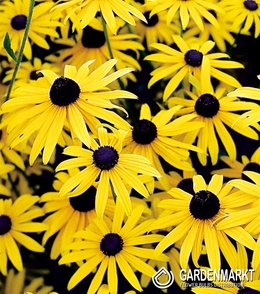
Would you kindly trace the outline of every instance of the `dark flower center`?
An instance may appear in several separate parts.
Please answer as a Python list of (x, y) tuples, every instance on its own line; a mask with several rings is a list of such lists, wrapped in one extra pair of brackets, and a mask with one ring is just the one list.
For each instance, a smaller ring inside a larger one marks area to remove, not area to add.
[(118, 163), (119, 155), (116, 149), (111, 146), (102, 146), (93, 152), (93, 162), (96, 166), (102, 170), (109, 170), (115, 166)]
[(182, 179), (177, 186), (177, 188), (179, 188), (188, 193), (192, 195), (196, 194), (194, 193), (193, 184), (193, 180), (190, 178), (185, 178), (187, 179)]
[(3, 235), (7, 233), (11, 230), (11, 226), (12, 226), (11, 220), (8, 216), (4, 215), (1, 215), (0, 218), (0, 235)]
[(95, 207), (96, 192), (96, 188), (94, 186), (90, 186), (85, 192), (78, 196), (69, 198), (70, 204), (73, 208), (74, 209), (80, 212), (87, 212), (93, 210)]
[(143, 25), (147, 26), (148, 27), (152, 27), (156, 25), (159, 21), (159, 19), (157, 15), (158, 14), (155, 14), (151, 17), (149, 17), (150, 13), (150, 11), (146, 11), (145, 13), (144, 11), (144, 15), (147, 21), (147, 23), (146, 23), (142, 21)]
[(219, 102), (217, 98), (210, 94), (202, 94), (197, 100), (195, 104), (195, 111), (200, 115), (207, 118), (215, 116), (218, 113), (220, 106)]
[[(243, 173), (245, 171), (252, 171), (260, 174), (260, 165), (257, 163), (253, 162), (249, 162), (248, 165), (247, 163), (243, 169)], [(249, 177), (242, 173), (242, 179), (252, 183), (254, 183)]]
[(11, 23), (12, 28), (16, 30), (21, 30), (25, 29), (27, 21), (27, 17), (26, 16), (21, 14), (22, 15), (18, 15), (12, 18)]
[(258, 4), (253, 0), (247, 0), (243, 2), (244, 5), (246, 9), (251, 10), (249, 11), (254, 11), (258, 9)]
[(80, 92), (80, 88), (78, 84), (73, 80), (69, 78), (63, 77), (58, 77), (54, 82), (51, 87), (49, 95), (52, 102), (54, 104), (58, 106), (66, 106), (70, 104), (75, 102), (79, 97)]
[(237, 293), (238, 294), (259, 294), (260, 292), (256, 290), (248, 288), (243, 288), (245, 289), (239, 289)]
[(198, 67), (202, 64), (203, 54), (200, 52), (194, 49), (190, 49), (184, 56), (184, 58), (187, 64), (193, 67)]
[(209, 191), (205, 190), (202, 190), (198, 192), (192, 197), (189, 207), (190, 212), (195, 219), (205, 220), (210, 219), (216, 215), (219, 211), (220, 207), (220, 203), (218, 198), (216, 195)]
[(141, 119), (133, 126), (132, 135), (133, 140), (137, 143), (142, 144), (150, 144), (157, 136), (157, 130), (156, 125), (152, 122), (146, 119)]
[(100, 246), (101, 251), (106, 255), (109, 256), (114, 256), (118, 253), (123, 249), (123, 241), (122, 237), (115, 233), (109, 233), (105, 235), (101, 241)]
[(43, 74), (37, 70), (33, 70), (32, 72), (31, 70), (30, 77), (31, 80), (36, 80), (41, 77), (43, 77)]
[(83, 29), (83, 33), (81, 41), (83, 46), (86, 48), (99, 48), (103, 46), (106, 43), (105, 36), (103, 31), (96, 30), (89, 26), (87, 26)]

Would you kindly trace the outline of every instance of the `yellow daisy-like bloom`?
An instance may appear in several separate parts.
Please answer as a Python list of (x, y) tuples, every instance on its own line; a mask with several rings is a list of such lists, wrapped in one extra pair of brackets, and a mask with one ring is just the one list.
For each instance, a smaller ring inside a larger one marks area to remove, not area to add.
[[(260, 90), (259, 88), (247, 87), (241, 87), (237, 89), (236, 90), (229, 93), (228, 94), (229, 97), (241, 97), (255, 100), (259, 101), (260, 99)], [(256, 123), (258, 123), (260, 120), (260, 107), (257, 108), (252, 110), (245, 113), (241, 116), (241, 121), (238, 122), (243, 124), (242, 125), (242, 126), (246, 126), (253, 125)], [(257, 75), (258, 79), (260, 79), (260, 75)]]
[(197, 146), (206, 152), (204, 153), (198, 153), (198, 157), (202, 165), (207, 165), (207, 156), (206, 154), (208, 151), (213, 165), (217, 163), (219, 152), (219, 143), (216, 135), (218, 135), (232, 161), (236, 159), (236, 146), (232, 137), (227, 130), (225, 124), (242, 135), (255, 140), (259, 139), (256, 131), (249, 127), (241, 127), (242, 123), (238, 122), (234, 123), (239, 119), (240, 115), (232, 112), (237, 111), (244, 111), (250, 109), (258, 108), (257, 104), (248, 102), (244, 102), (234, 98), (226, 96), (226, 89), (218, 87), (214, 93), (209, 84), (205, 83), (201, 90), (197, 90), (196, 92), (184, 91), (191, 99), (180, 98), (176, 97), (170, 98), (169, 102), (169, 106), (178, 105), (186, 106), (177, 112), (182, 118), (186, 115), (195, 114), (196, 116), (193, 121), (203, 122), (206, 124), (203, 128), (190, 132), (183, 137), (184, 142), (191, 143), (198, 137)]
[(38, 202), (39, 198), (38, 196), (26, 195), (22, 195), (13, 202), (11, 199), (4, 200), (0, 198), (0, 254), (1, 258), (0, 263), (0, 270), (3, 275), (7, 275), (7, 258), (11, 261), (15, 268), (19, 271), (23, 270), (23, 263), (17, 242), (33, 252), (43, 252), (44, 248), (30, 237), (23, 233), (36, 232), (41, 232), (46, 230), (48, 226), (39, 222), (32, 222), (33, 219), (44, 215), (43, 209), (33, 206)]
[[(117, 202), (114, 216), (112, 221), (106, 218), (102, 220), (96, 219), (83, 231), (77, 232), (73, 237), (82, 239), (82, 241), (77, 241), (69, 245), (67, 248), (74, 251), (63, 256), (58, 263), (63, 264), (86, 260), (74, 274), (71, 278), (68, 284), (68, 290), (72, 289), (94, 269), (98, 266), (97, 271), (87, 291), (88, 294), (95, 293), (99, 287), (107, 270), (107, 275), (108, 287), (111, 294), (118, 294), (118, 285), (117, 266), (129, 283), (138, 291), (142, 291), (140, 284), (134, 272), (136, 270), (151, 277), (156, 273), (155, 269), (142, 260), (147, 258), (153, 259), (153, 250), (148, 248), (140, 248), (140, 245), (147, 244), (160, 241), (163, 236), (154, 234), (147, 234), (149, 227), (154, 220), (147, 220), (139, 224), (137, 224), (144, 210), (143, 206), (139, 206), (134, 209), (132, 213), (123, 224), (124, 212), (119, 202)], [(168, 260), (167, 256), (161, 255), (157, 258), (160, 260)]]
[(150, 12), (157, 4), (156, 2), (152, 2), (146, 1), (146, 3), (142, 5), (141, 3), (137, 3), (132, 1), (134, 5), (138, 5), (138, 9), (143, 13), (147, 20), (147, 24), (141, 20), (137, 19), (136, 26), (131, 28), (131, 31), (141, 37), (141, 41), (145, 43), (149, 51), (151, 49), (150, 44), (157, 43), (165, 43), (168, 45), (172, 44), (173, 40), (172, 39), (172, 35), (179, 34), (180, 30), (179, 22), (177, 18), (174, 19), (174, 22), (167, 24), (166, 20), (167, 16), (167, 11), (163, 11), (153, 15), (154, 16), (150, 17)]
[(125, 138), (124, 143), (125, 147), (123, 151), (125, 153), (129, 153), (140, 154), (148, 158), (158, 171), (163, 175), (163, 179), (159, 179), (166, 190), (170, 188), (161, 163), (159, 158), (160, 156), (171, 165), (179, 169), (193, 171), (194, 169), (188, 161), (189, 155), (189, 149), (200, 153), (200, 150), (193, 145), (184, 143), (180, 140), (176, 140), (173, 136), (177, 136), (200, 128), (204, 126), (204, 124), (199, 122), (189, 122), (194, 118), (193, 114), (184, 118), (178, 118), (171, 121), (173, 117), (181, 107), (177, 106), (169, 110), (161, 110), (153, 118), (149, 107), (147, 104), (143, 104), (141, 108), (140, 117), (138, 121), (131, 127), (130, 124), (127, 130), (128, 132)]
[(65, 21), (73, 14), (73, 30), (79, 26), (83, 28), (90, 24), (90, 23), (95, 17), (98, 11), (100, 12), (108, 26), (111, 30), (113, 34), (117, 34), (117, 27), (116, 23), (115, 16), (116, 15), (126, 22), (132, 25), (136, 25), (133, 15), (145, 22), (147, 21), (144, 16), (138, 9), (126, 2), (122, 0), (109, 0), (105, 1), (99, 0), (67, 0), (62, 3), (58, 3), (54, 9), (54, 12), (59, 13), (65, 10), (68, 12)]
[(150, 196), (144, 185), (137, 175), (139, 173), (160, 178), (159, 172), (153, 167), (148, 159), (143, 156), (135, 154), (122, 154), (122, 142), (126, 134), (125, 132), (118, 132), (109, 136), (106, 129), (102, 127), (98, 129), (98, 139), (99, 143), (93, 140), (90, 149), (87, 150), (77, 146), (70, 146), (64, 149), (64, 154), (76, 157), (76, 158), (66, 160), (60, 163), (56, 169), (58, 171), (78, 167), (85, 167), (81, 171), (70, 178), (62, 187), (60, 191), (60, 196), (77, 196), (85, 192), (99, 176), (99, 182), (97, 187), (96, 202), (95, 206), (97, 215), (100, 219), (102, 217), (105, 209), (109, 192), (109, 186), (110, 184), (118, 200), (122, 205), (128, 216), (131, 214), (132, 207), (128, 191), (124, 183), (126, 183), (132, 188), (145, 197)]
[(196, 0), (189, 0), (185, 1), (179, 0), (157, 0), (156, 3), (157, 4), (149, 16), (155, 15), (154, 14), (164, 10), (169, 9), (167, 15), (167, 23), (169, 24), (173, 19), (178, 10), (183, 30), (185, 30), (191, 18), (192, 18), (198, 27), (202, 30), (204, 29), (203, 18), (204, 18), (217, 27), (219, 27), (218, 23), (212, 12), (212, 11), (217, 12), (224, 12), (221, 8), (212, 1)]
[[(201, 288), (197, 287), (192, 288), (192, 292), (198, 294), (209, 294), (207, 293), (216, 294), (258, 294), (260, 290), (260, 267), (259, 267), (252, 272), (248, 272), (246, 276), (240, 275), (240, 280), (234, 281), (226, 281), (226, 278), (222, 276), (222, 280), (215, 280), (211, 281), (215, 284), (215, 287), (205, 287)], [(247, 253), (245, 249), (241, 244), (237, 244), (237, 251), (236, 255), (237, 261), (237, 267), (233, 269), (233, 271), (240, 270), (245, 272), (249, 269), (248, 264), (248, 258)], [(240, 285), (238, 288), (238, 283)]]
[[(175, 91), (184, 78), (190, 75), (194, 75), (197, 80), (201, 81), (207, 77), (213, 77), (224, 83), (234, 87), (240, 87), (240, 83), (233, 77), (219, 70), (220, 69), (243, 68), (243, 65), (235, 61), (223, 60), (219, 60), (222, 58), (230, 58), (226, 53), (208, 53), (216, 44), (212, 41), (208, 41), (201, 45), (199, 41), (193, 45), (189, 46), (182, 37), (175, 35), (173, 39), (179, 50), (174, 49), (164, 44), (152, 44), (151, 47), (160, 51), (160, 53), (156, 53), (146, 56), (145, 60), (155, 61), (164, 64), (151, 72), (152, 77), (147, 86), (150, 87), (156, 82), (169, 76), (172, 76), (165, 89), (163, 95), (163, 99), (167, 100), (171, 94)], [(181, 1), (185, 3), (190, 1)]]
[(236, 207), (236, 209), (251, 201), (246, 195), (232, 191), (232, 186), (227, 184), (223, 186), (223, 175), (214, 175), (208, 185), (204, 181), (203, 177), (197, 174), (193, 178), (193, 187), (195, 194), (191, 195), (178, 188), (173, 188), (168, 192), (174, 199), (162, 200), (158, 206), (174, 212), (170, 215), (160, 218), (151, 226), (150, 230), (157, 229), (161, 229), (172, 226), (176, 227), (155, 247), (155, 255), (161, 253), (168, 247), (184, 237), (180, 252), (180, 264), (183, 269), (187, 266), (190, 253), (196, 267), (199, 267), (198, 260), (202, 252), (202, 242), (204, 240), (210, 267), (216, 269), (220, 269), (220, 249), (231, 267), (236, 268), (235, 248), (228, 237), (228, 236), (245, 246), (251, 249), (255, 249), (255, 242), (251, 235), (242, 228), (238, 226), (222, 230), (216, 229), (216, 223), (223, 218)]
[(230, 1), (225, 0), (220, 2), (219, 6), (223, 8), (225, 15), (226, 19), (232, 23), (232, 28), (238, 32), (242, 26), (242, 33), (245, 32), (247, 33), (254, 24), (254, 37), (257, 38), (260, 33), (260, 0), (234, 0)]
[[(34, 57), (32, 61), (26, 61), (22, 62), (16, 75), (15, 87), (16, 86), (20, 86), (26, 83), (31, 83), (29, 84), (35, 85), (36, 82), (35, 82), (38, 78), (43, 76), (44, 75), (38, 71), (43, 70), (51, 70), (57, 74), (60, 74), (61, 71), (59, 67), (55, 65), (48, 62), (42, 62), (42, 60), (36, 57)], [(9, 82), (12, 78), (14, 69), (12, 69), (7, 71), (5, 76), (3, 80), (3, 82)]]
[[(83, 29), (77, 26), (77, 33), (71, 38), (65, 38), (56, 40), (58, 43), (70, 46), (70, 48), (66, 48), (59, 51), (59, 55), (58, 59), (64, 64), (65, 63), (78, 67), (84, 63), (87, 55), (88, 60), (97, 60), (89, 66), (90, 70), (94, 70), (95, 69), (110, 59), (110, 54), (103, 29), (100, 19), (94, 19), (90, 24)], [(139, 54), (138, 50), (144, 50), (144, 48), (137, 40), (139, 39), (138, 35), (130, 34), (129, 33), (125, 34), (120, 33), (116, 36), (112, 34), (111, 30), (108, 30), (108, 37), (113, 56), (117, 61), (116, 66), (117, 70), (129, 67), (140, 71), (141, 68), (137, 60)], [(127, 85), (127, 78), (136, 81), (135, 77), (131, 72), (120, 79)], [(129, 53), (125, 53), (126, 50), (133, 50), (133, 58)], [(117, 26), (118, 30), (121, 27)]]
[(183, 35), (185, 40), (188, 40), (194, 38), (194, 36), (198, 36), (198, 40), (202, 44), (212, 39), (216, 44), (216, 45), (221, 52), (227, 52), (227, 48), (226, 43), (230, 44), (228, 45), (233, 45), (235, 42), (235, 38), (232, 34), (233, 31), (234, 33), (234, 29), (232, 29), (232, 24), (226, 19), (222, 13), (217, 13), (216, 18), (219, 24), (219, 28), (218, 28), (211, 23), (205, 20), (204, 23), (204, 30), (202, 31), (198, 28), (194, 22), (195, 21), (191, 21), (190, 24), (187, 29), (184, 33)]
[(90, 73), (89, 66), (94, 60), (85, 63), (77, 70), (75, 66), (71, 66), (67, 65), (64, 70), (64, 76), (59, 76), (51, 70), (44, 70), (40, 72), (45, 76), (38, 79), (35, 86), (27, 86), (18, 88), (13, 94), (14, 98), (4, 103), (1, 109), (1, 113), (9, 113), (2, 122), (1, 127), (7, 125), (7, 131), (12, 137), (11, 148), (28, 139), (36, 132), (30, 155), (31, 166), (43, 148), (43, 164), (48, 163), (62, 132), (64, 125), (67, 125), (73, 139), (78, 139), (88, 147), (90, 144), (90, 137), (86, 126), (95, 131), (97, 126), (100, 122), (96, 117), (103, 119), (120, 126), (129, 125), (120, 116), (106, 109), (110, 109), (114, 108), (121, 109), (120, 107), (110, 102), (110, 99), (125, 98), (137, 98), (134, 94), (121, 90), (110, 91), (107, 85), (123, 75), (129, 73), (133, 69), (123, 69), (108, 75), (108, 73), (116, 63), (116, 59), (112, 59), (103, 64), (94, 71)]
[(260, 146), (253, 154), (250, 159), (245, 155), (241, 155), (241, 162), (240, 162), (236, 160), (231, 160), (229, 157), (225, 156), (221, 156), (220, 159), (227, 164), (230, 168), (224, 168), (216, 170), (213, 171), (212, 174), (221, 174), (225, 177), (230, 178), (241, 178), (245, 180), (247, 178), (243, 172), (246, 171), (254, 171), (260, 173)]
[[(16, 0), (12, 1), (1, 1), (0, 8), (1, 13), (0, 32), (0, 39), (2, 44), (7, 31), (9, 35), (11, 40), (11, 45), (14, 53), (18, 52), (24, 34), (24, 30), (26, 26), (27, 18), (29, 10), (30, 0)], [(31, 42), (45, 49), (49, 49), (50, 48), (48, 43), (45, 39), (46, 35), (54, 37), (58, 37), (58, 33), (56, 31), (56, 27), (62, 25), (57, 21), (53, 20), (52, 15), (49, 10), (55, 5), (51, 2), (47, 2), (45, 3), (41, 3), (35, 6), (33, 11), (32, 20), (30, 25), (29, 34), (25, 45), (24, 54), (28, 60), (32, 60), (32, 55)], [(1, 47), (0, 54), (5, 56), (7, 55), (6, 51)], [(11, 59), (11, 58), (8, 54), (8, 58)]]
[[(43, 237), (43, 244), (44, 246), (50, 237), (58, 232), (52, 245), (50, 256), (51, 259), (57, 259), (59, 255), (63, 253), (67, 245), (73, 241), (72, 237), (75, 232), (85, 229), (93, 219), (97, 217), (95, 210), (96, 188), (97, 184), (95, 183), (91, 186), (83, 193), (77, 197), (63, 198), (60, 197), (58, 192), (64, 183), (72, 176), (80, 171), (76, 169), (68, 173), (62, 172), (56, 174), (56, 179), (53, 185), (57, 192), (47, 192), (41, 196), (41, 202), (45, 202), (43, 208), (44, 212), (49, 215), (42, 221), (49, 226)], [(108, 204), (106, 207), (106, 212), (110, 207), (110, 212), (112, 211), (111, 207), (113, 206), (112, 198), (108, 200)]]

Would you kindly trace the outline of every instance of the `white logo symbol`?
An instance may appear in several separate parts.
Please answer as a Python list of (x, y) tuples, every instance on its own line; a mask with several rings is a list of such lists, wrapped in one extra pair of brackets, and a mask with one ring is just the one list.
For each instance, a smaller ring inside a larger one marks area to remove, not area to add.
[[(173, 284), (174, 280), (174, 276), (172, 272), (173, 271), (168, 271), (163, 267), (155, 273), (152, 277), (153, 284), (158, 288), (160, 289), (164, 289), (168, 288)], [(167, 275), (168, 277), (168, 278), (167, 282), (163, 283), (159, 282), (159, 279), (161, 275)]]

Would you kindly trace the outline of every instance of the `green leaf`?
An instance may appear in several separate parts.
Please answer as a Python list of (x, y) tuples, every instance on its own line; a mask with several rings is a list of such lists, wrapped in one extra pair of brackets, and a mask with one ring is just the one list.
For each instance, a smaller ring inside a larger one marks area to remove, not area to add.
[(4, 40), (4, 47), (9, 55), (10, 55), (15, 62), (17, 62), (17, 59), (11, 47), (11, 42), (10, 37), (8, 33), (6, 33)]

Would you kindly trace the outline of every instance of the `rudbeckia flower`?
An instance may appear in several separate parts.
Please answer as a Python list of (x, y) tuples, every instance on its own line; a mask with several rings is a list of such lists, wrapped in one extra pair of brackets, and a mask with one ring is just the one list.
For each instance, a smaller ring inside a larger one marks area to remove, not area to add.
[(173, 244), (184, 237), (180, 252), (180, 264), (183, 269), (187, 266), (190, 255), (196, 267), (199, 267), (198, 260), (201, 254), (203, 240), (204, 240), (208, 259), (210, 266), (214, 269), (220, 269), (220, 249), (231, 267), (236, 268), (235, 248), (228, 237), (230, 237), (245, 246), (253, 250), (255, 247), (255, 242), (252, 236), (241, 227), (238, 226), (219, 231), (216, 227), (217, 222), (228, 215), (233, 207), (243, 206), (245, 202), (252, 201), (247, 196), (242, 194), (240, 201), (238, 197), (236, 197), (239, 193), (234, 192), (231, 185), (223, 185), (223, 175), (214, 175), (208, 185), (204, 181), (203, 177), (196, 174), (193, 178), (193, 187), (195, 194), (191, 195), (178, 188), (172, 188), (168, 193), (174, 198), (161, 201), (158, 206), (168, 210), (172, 210), (172, 214), (157, 219), (149, 230), (159, 229), (163, 229), (170, 226), (175, 226), (155, 248), (155, 255), (160, 253)]
[[(73, 240), (72, 237), (75, 232), (86, 229), (85, 228), (90, 224), (93, 219), (97, 217), (95, 210), (95, 202), (97, 189), (96, 188), (97, 184), (93, 183), (84, 193), (76, 197), (59, 197), (59, 191), (63, 184), (72, 176), (79, 172), (76, 168), (68, 172), (70, 173), (60, 172), (55, 175), (56, 179), (53, 184), (56, 192), (48, 192), (42, 195), (40, 201), (45, 203), (43, 207), (44, 212), (49, 215), (42, 221), (49, 226), (48, 230), (43, 234), (43, 246), (52, 235), (57, 234), (51, 248), (50, 257), (52, 259), (57, 259), (59, 255), (63, 253), (66, 246)], [(106, 208), (110, 208), (110, 213), (113, 209), (112, 207), (114, 203), (112, 198), (109, 198)]]
[(173, 117), (181, 107), (177, 106), (169, 110), (161, 110), (152, 118), (149, 106), (146, 104), (142, 104), (140, 116), (138, 121), (134, 123), (131, 128), (130, 124), (127, 130), (128, 132), (125, 138), (124, 143), (125, 147), (122, 153), (130, 153), (139, 154), (149, 159), (154, 166), (164, 177), (158, 180), (165, 186), (169, 188), (168, 182), (159, 158), (161, 157), (175, 168), (192, 171), (194, 170), (192, 166), (188, 161), (189, 155), (189, 149), (200, 153), (200, 150), (193, 145), (184, 143), (180, 140), (175, 139), (174, 136), (187, 133), (187, 132), (199, 129), (205, 125), (200, 122), (190, 122), (194, 118), (193, 114), (184, 118), (179, 118), (172, 120)]
[(242, 123), (239, 122), (240, 115), (233, 112), (237, 111), (244, 111), (250, 109), (255, 109), (259, 107), (256, 103), (244, 102), (234, 98), (228, 97), (225, 95), (226, 89), (218, 87), (215, 92), (211, 89), (210, 84), (204, 83), (204, 86), (202, 85), (201, 89), (194, 92), (186, 91), (185, 92), (191, 99), (180, 98), (176, 97), (170, 98), (169, 102), (169, 106), (179, 105), (186, 106), (179, 110), (177, 114), (183, 118), (186, 115), (195, 114), (196, 116), (192, 121), (203, 122), (206, 124), (203, 128), (187, 133), (183, 138), (183, 142), (192, 143), (198, 136), (197, 146), (202, 149), (206, 153), (198, 153), (198, 157), (202, 165), (207, 165), (207, 156), (206, 154), (208, 151), (213, 165), (217, 163), (219, 152), (219, 142), (216, 135), (218, 135), (231, 160), (236, 160), (237, 151), (235, 143), (232, 137), (229, 133), (226, 127), (227, 126), (242, 135), (255, 140), (259, 139), (256, 131), (249, 127), (241, 127)]
[[(14, 52), (17, 53), (20, 47), (21, 41), (23, 37), (29, 11), (30, 0), (16, 0), (12, 1), (1, 1), (0, 6), (1, 15), (0, 30), (0, 39), (2, 43), (6, 33), (8, 32), (11, 40), (11, 45)], [(54, 4), (51, 2), (47, 2), (45, 3), (41, 3), (35, 6), (33, 12), (32, 18), (29, 30), (29, 35), (25, 45), (24, 54), (27, 59), (30, 60), (32, 59), (32, 53), (31, 44), (32, 42), (42, 48), (46, 49), (50, 48), (48, 43), (45, 39), (47, 35), (54, 37), (58, 37), (59, 36), (55, 28), (62, 25), (57, 21), (53, 20), (52, 14), (50, 11)], [(6, 51), (1, 48), (0, 55), (7, 55)], [(9, 54), (7, 58), (10, 58)]]
[(226, 84), (235, 87), (240, 87), (240, 83), (233, 77), (221, 71), (220, 69), (243, 68), (243, 65), (235, 61), (219, 60), (223, 58), (230, 58), (226, 53), (209, 53), (216, 44), (212, 41), (208, 41), (201, 45), (199, 41), (189, 46), (182, 37), (175, 35), (173, 38), (174, 42), (179, 49), (177, 50), (163, 44), (152, 44), (151, 47), (160, 51), (159, 53), (150, 54), (144, 58), (148, 60), (161, 63), (163, 64), (151, 72), (152, 77), (147, 86), (150, 87), (156, 82), (169, 76), (171, 77), (165, 88), (162, 99), (167, 100), (170, 96), (177, 88), (184, 79), (190, 75), (194, 75), (197, 80), (201, 81), (206, 77), (213, 77)]
[(194, 0), (189, 0), (185, 1), (179, 0), (158, 0), (156, 7), (152, 11), (150, 16), (152, 16), (156, 13), (168, 9), (167, 18), (168, 25), (173, 19), (178, 10), (183, 30), (185, 30), (191, 18), (192, 18), (198, 27), (202, 30), (204, 29), (203, 22), (203, 18), (210, 22), (217, 27), (219, 27), (218, 23), (212, 12), (223, 12), (223, 10), (217, 5), (212, 2), (214, 1)]
[[(67, 247), (73, 251), (65, 255), (60, 259), (59, 264), (64, 264), (81, 261), (85, 261), (73, 275), (68, 284), (68, 290), (73, 288), (93, 270), (98, 266), (96, 273), (89, 286), (87, 294), (96, 293), (107, 270), (107, 277), (108, 287), (111, 294), (118, 294), (118, 283), (117, 268), (121, 271), (124, 276), (133, 287), (138, 291), (142, 291), (141, 286), (135, 274), (136, 270), (151, 277), (157, 272), (143, 260), (149, 258), (153, 259), (153, 250), (148, 248), (140, 248), (140, 245), (147, 244), (160, 241), (163, 236), (155, 234), (147, 234), (149, 227), (154, 220), (147, 220), (139, 224), (137, 224), (142, 214), (144, 208), (141, 206), (136, 207), (123, 225), (124, 211), (118, 201), (114, 216), (112, 221), (106, 218), (102, 219), (96, 219), (83, 231), (77, 232), (73, 237), (82, 239), (82, 241), (76, 241)], [(167, 256), (161, 255), (157, 258), (160, 260), (168, 260)]]
[(221, 174), (225, 177), (230, 178), (241, 178), (245, 180), (249, 178), (242, 172), (247, 171), (252, 171), (260, 173), (260, 147), (256, 149), (256, 150), (250, 158), (245, 155), (241, 155), (241, 162), (236, 160), (232, 160), (227, 156), (221, 156), (220, 159), (221, 160), (229, 166), (229, 168), (224, 168), (216, 170), (213, 171), (212, 174)]
[(146, 49), (151, 50), (150, 44), (157, 43), (165, 43), (168, 45), (172, 44), (173, 40), (172, 39), (172, 35), (178, 34), (180, 31), (179, 22), (177, 16), (172, 23), (167, 24), (166, 20), (167, 16), (167, 11), (162, 11), (157, 13), (150, 17), (150, 11), (159, 3), (155, 2), (147, 1), (143, 4), (132, 1), (135, 6), (140, 10), (147, 19), (147, 23), (139, 19), (136, 20), (136, 26), (132, 27), (131, 31), (141, 37), (141, 41), (146, 44)]
[(160, 177), (159, 172), (153, 167), (148, 159), (143, 156), (135, 154), (128, 154), (122, 153), (122, 142), (126, 133), (118, 131), (110, 136), (105, 128), (101, 127), (98, 130), (98, 139), (99, 143), (93, 140), (90, 149), (84, 149), (78, 146), (70, 146), (64, 149), (64, 154), (77, 157), (63, 161), (57, 166), (56, 171), (79, 167), (86, 167), (65, 182), (60, 191), (60, 196), (77, 196), (85, 192), (94, 182), (99, 177), (99, 181), (97, 189), (95, 209), (98, 217), (102, 217), (106, 206), (110, 184), (118, 200), (122, 205), (127, 214), (130, 215), (132, 208), (128, 190), (125, 185), (126, 182), (132, 188), (145, 197), (149, 197), (149, 193), (137, 175), (139, 173), (151, 176)]
[(234, 0), (230, 1), (225, 0), (220, 2), (219, 6), (223, 8), (227, 20), (232, 23), (232, 28), (239, 31), (247, 33), (251, 28), (254, 24), (254, 37), (257, 38), (260, 33), (260, 0)]
[(0, 198), (0, 257), (1, 255), (0, 264), (0, 271), (3, 275), (7, 275), (7, 260), (9, 259), (16, 269), (19, 271), (23, 270), (23, 264), (18, 245), (19, 243), (28, 249), (35, 252), (43, 252), (44, 248), (38, 243), (30, 237), (26, 235), (26, 233), (33, 232), (41, 232), (46, 230), (48, 226), (39, 222), (32, 222), (33, 219), (44, 215), (42, 208), (33, 207), (39, 200), (39, 196), (24, 195), (20, 195), (14, 202), (10, 199), (4, 200)]
[(63, 2), (55, 5), (54, 12), (59, 13), (66, 9), (67, 15), (65, 21), (69, 19), (72, 14), (73, 18), (73, 30), (79, 26), (83, 28), (89, 24), (95, 17), (98, 11), (100, 12), (108, 26), (111, 30), (113, 34), (117, 34), (117, 27), (116, 23), (115, 16), (116, 15), (126, 22), (132, 25), (136, 25), (133, 15), (142, 20), (146, 23), (146, 20), (142, 13), (136, 8), (128, 3), (122, 0), (108, 0), (105, 2), (101, 0), (75, 0), (69, 1), (67, 0)]
[(132, 71), (132, 69), (123, 69), (108, 75), (108, 73), (116, 63), (116, 59), (112, 59), (103, 64), (94, 71), (90, 72), (89, 67), (93, 60), (85, 63), (78, 69), (74, 66), (67, 65), (64, 70), (64, 75), (60, 76), (50, 70), (39, 71), (44, 75), (36, 81), (36, 85), (30, 85), (18, 88), (13, 94), (14, 98), (4, 103), (1, 109), (1, 113), (9, 113), (2, 122), (1, 127), (7, 125), (7, 131), (12, 137), (11, 148), (28, 139), (34, 134), (36, 134), (32, 147), (30, 155), (30, 164), (32, 165), (36, 158), (40, 153), (43, 148), (43, 164), (48, 163), (62, 132), (65, 125), (69, 131), (73, 139), (77, 139), (84, 143), (86, 146), (90, 146), (90, 137), (86, 126), (95, 131), (99, 121), (96, 117), (110, 122), (120, 126), (127, 124), (119, 115), (108, 110), (113, 108), (122, 109), (118, 106), (111, 103), (109, 99), (128, 98), (136, 98), (135, 95), (129, 92), (120, 90), (110, 91), (107, 85), (123, 75)]
[[(95, 19), (87, 26), (82, 29), (81, 27), (77, 27), (77, 33), (71, 38), (56, 39), (57, 43), (69, 46), (69, 48), (63, 48), (56, 53), (59, 54), (58, 60), (63, 64), (67, 63), (79, 67), (85, 62), (87, 56), (89, 60), (97, 60), (89, 66), (90, 70), (94, 70), (111, 58), (108, 45), (104, 33), (102, 24), (99, 17), (99, 19)], [(136, 70), (142, 70), (137, 60), (139, 55), (139, 50), (144, 50), (144, 47), (138, 42), (139, 36), (134, 34), (124, 33), (119, 32), (118, 35), (113, 35), (110, 29), (108, 27), (108, 32), (109, 44), (112, 51), (113, 58), (117, 59), (117, 63), (116, 66), (117, 70), (129, 67)], [(120, 79), (127, 85), (127, 78), (136, 81), (136, 79), (133, 73), (129, 73)], [(127, 50), (131, 50), (133, 56), (127, 52)], [(117, 30), (119, 30), (121, 26), (117, 25)], [(52, 56), (51, 59), (58, 59), (56, 57)], [(115, 71), (115, 68), (111, 70)]]

